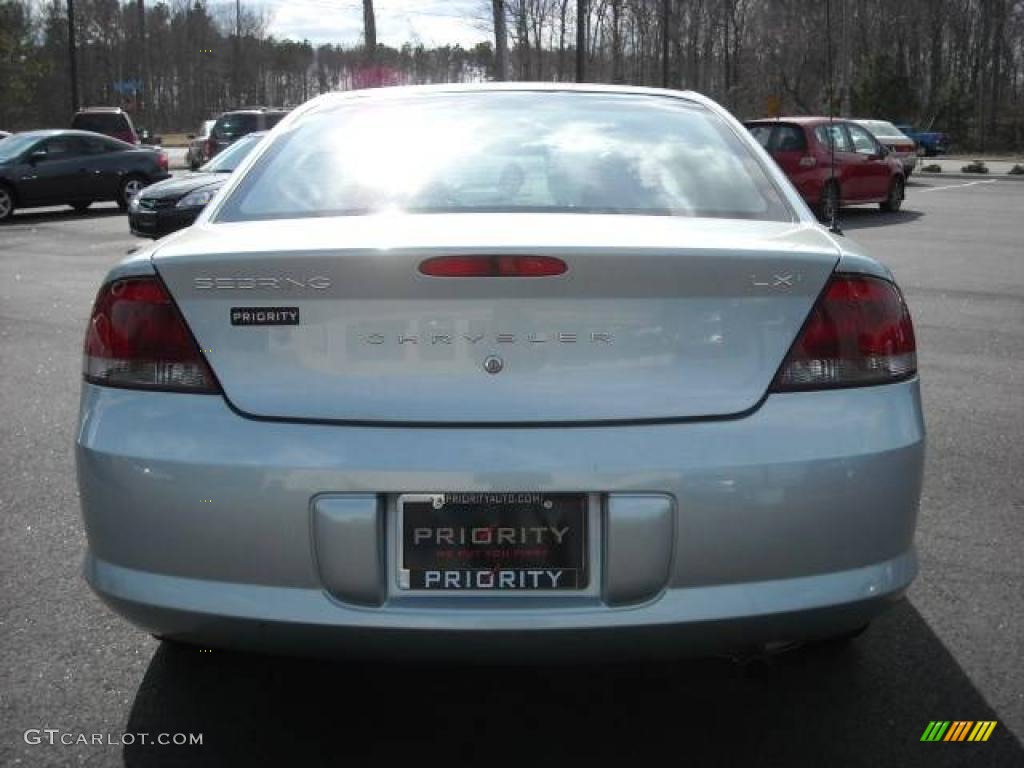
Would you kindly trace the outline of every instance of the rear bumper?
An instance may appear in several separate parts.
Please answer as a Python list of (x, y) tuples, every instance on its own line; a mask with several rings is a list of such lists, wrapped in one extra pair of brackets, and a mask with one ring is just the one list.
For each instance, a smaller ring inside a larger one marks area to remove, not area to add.
[(901, 597), (918, 571), (914, 549), (895, 558), (864, 568), (794, 579), (669, 590), (648, 605), (623, 611), (601, 610), (495, 612), (491, 610), (448, 610), (442, 618), (430, 610), (369, 610), (325, 599), (323, 591), (191, 580), (122, 568), (87, 555), (84, 570), (87, 581), (109, 606), (135, 624), (159, 636), (193, 643), (263, 652), (327, 656), (342, 654), (388, 657), (568, 660), (714, 654), (824, 637), (861, 627)]
[[(917, 570), (912, 543), (921, 483), (925, 435), (917, 380), (882, 387), (770, 396), (756, 412), (740, 419), (656, 425), (544, 429), (350, 427), (259, 421), (238, 416), (220, 397), (137, 392), (84, 385), (76, 451), (81, 501), (89, 544), (85, 571), (90, 584), (115, 610), (153, 633), (212, 644), (289, 652), (379, 651), (387, 653), (515, 652), (565, 639), (567, 647), (619, 655), (644, 649), (694, 653), (829, 634), (862, 624), (905, 590)], [(388, 543), (395, 493), (463, 491), (592, 491), (600, 525), (597, 592), (578, 597), (414, 597), (397, 590)], [(356, 527), (320, 530), (317, 501), (325, 495), (362, 503), (369, 498), (378, 542), (353, 551), (339, 531), (366, 535)], [(651, 523), (630, 511), (630, 498), (668, 499), (669, 520)], [(364, 601), (356, 587), (366, 574), (380, 591)]]

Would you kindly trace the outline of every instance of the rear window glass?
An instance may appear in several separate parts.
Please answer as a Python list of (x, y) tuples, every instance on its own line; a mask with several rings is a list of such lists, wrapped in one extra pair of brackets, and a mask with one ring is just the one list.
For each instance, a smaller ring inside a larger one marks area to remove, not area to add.
[(766, 149), (768, 150), (772, 132), (772, 126), (756, 124), (748, 126), (748, 129), (754, 138)]
[(776, 151), (783, 152), (802, 151), (806, 149), (806, 142), (803, 130), (797, 126), (789, 125), (778, 125), (776, 129), (773, 148)]
[(250, 169), (217, 215), (223, 221), (362, 214), (391, 210), (414, 212), (584, 212), (787, 220), (793, 216), (763, 168), (731, 128), (702, 106), (671, 98), (621, 94), (490, 92), (342, 102), (305, 118), (277, 139)]
[(268, 130), (274, 126), (282, 120), (286, 115), (286, 113), (270, 113), (265, 116), (265, 126)]
[(249, 113), (222, 116), (217, 120), (212, 134), (218, 138), (232, 138), (246, 134), (255, 131), (259, 128), (257, 115)]
[(73, 118), (72, 125), (74, 129), (90, 131), (100, 133), (122, 132), (128, 130), (128, 124), (126, 119), (123, 115), (115, 113), (90, 113), (88, 114), (78, 114)]

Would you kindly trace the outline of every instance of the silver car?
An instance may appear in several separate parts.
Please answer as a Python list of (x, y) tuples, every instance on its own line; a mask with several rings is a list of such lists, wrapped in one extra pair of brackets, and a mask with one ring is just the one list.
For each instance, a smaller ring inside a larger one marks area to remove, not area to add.
[(895, 158), (900, 161), (903, 166), (906, 178), (910, 178), (916, 166), (918, 158), (918, 149), (914, 140), (907, 136), (890, 122), (880, 120), (864, 119), (857, 119), (852, 121), (869, 130), (880, 143), (884, 145)]
[(198, 134), (189, 134), (188, 139), (188, 145), (186, 153), (186, 163), (190, 170), (195, 171), (210, 158), (206, 158), (206, 145), (209, 139), (210, 133), (217, 120), (206, 120), (200, 126)]
[(904, 592), (917, 572), (913, 538), (922, 479), (924, 432), (912, 320), (888, 269), (821, 227), (768, 155), (725, 110), (697, 94), (624, 87), (493, 85), (398, 88), (324, 95), (294, 110), (245, 161), (196, 223), (116, 265), (100, 289), (87, 331), (76, 458), (88, 547), (84, 574), (95, 591), (117, 612), (158, 637), (207, 645), (300, 653), (553, 656), (709, 653), (854, 634)]

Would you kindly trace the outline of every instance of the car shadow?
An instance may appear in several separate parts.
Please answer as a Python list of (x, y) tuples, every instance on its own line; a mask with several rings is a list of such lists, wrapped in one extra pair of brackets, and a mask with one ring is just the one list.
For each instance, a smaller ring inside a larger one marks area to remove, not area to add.
[(909, 223), (922, 217), (924, 213), (920, 211), (905, 208), (893, 213), (887, 213), (879, 210), (875, 207), (865, 208), (843, 208), (839, 217), (841, 228), (845, 230), (857, 230)]
[(896, 765), (903, 766), (1024, 765), (1024, 749), (1001, 721), (986, 743), (922, 743), (920, 739), (930, 720), (1000, 720), (911, 604), (905, 601), (877, 620), (868, 632), (845, 648), (811, 647), (746, 664), (723, 660), (525, 667), (316, 661), (231, 653), (162, 644), (155, 653), (131, 709), (126, 733), (202, 733), (202, 746), (125, 745), (123, 755), (126, 766), (287, 765), (364, 765), (367, 758), (389, 766), (427, 763), (574, 764), (586, 758), (629, 760), (631, 765), (663, 765), (680, 761), (692, 765), (797, 766)]
[(126, 212), (121, 211), (115, 204), (106, 205), (100, 204), (95, 204), (83, 212), (78, 212), (69, 207), (50, 207), (39, 209), (16, 209), (8, 224), (12, 226), (53, 222), (81, 219), (82, 220), (118, 216), (127, 216)]

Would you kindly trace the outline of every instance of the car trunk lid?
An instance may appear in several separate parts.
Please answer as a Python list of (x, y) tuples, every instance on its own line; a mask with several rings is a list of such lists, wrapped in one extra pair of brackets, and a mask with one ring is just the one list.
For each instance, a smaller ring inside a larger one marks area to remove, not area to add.
[[(803, 224), (662, 217), (519, 213), (351, 217), (204, 225), (158, 250), (154, 261), (233, 406), (250, 416), (345, 422), (487, 424), (604, 422), (734, 416), (757, 406), (837, 261), (836, 247), (819, 227)], [(566, 262), (566, 274), (547, 277), (428, 277), (418, 269), (425, 260), (445, 255), (549, 256)]]

